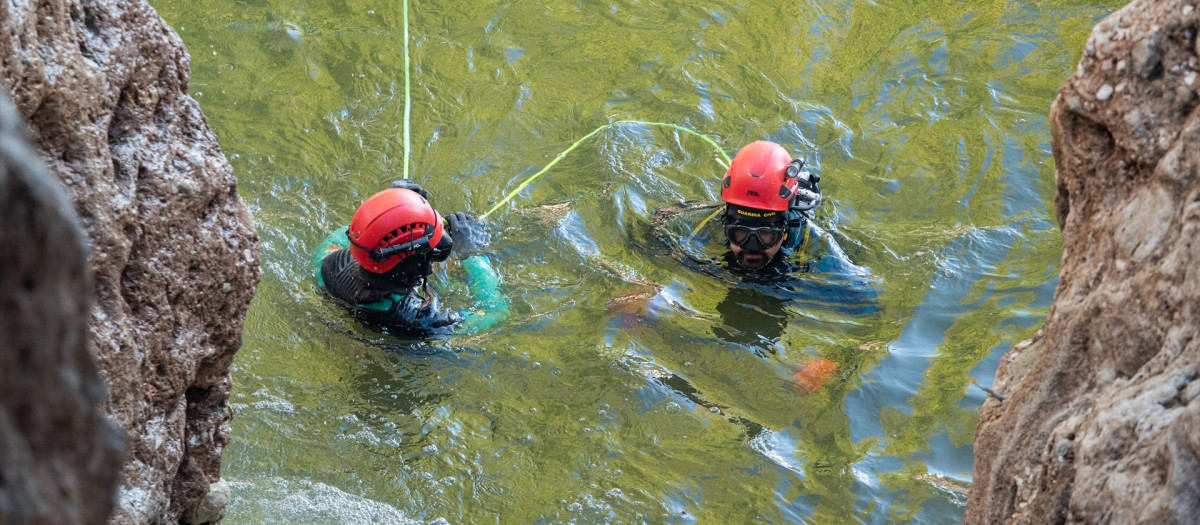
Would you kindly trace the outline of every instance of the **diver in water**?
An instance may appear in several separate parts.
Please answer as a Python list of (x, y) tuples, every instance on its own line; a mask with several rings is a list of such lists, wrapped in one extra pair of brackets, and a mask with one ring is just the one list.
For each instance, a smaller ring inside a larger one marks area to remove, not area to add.
[[(315, 260), (318, 282), (333, 297), (350, 309), (356, 318), (370, 325), (398, 335), (422, 336), (449, 331), (466, 320), (472, 329), (482, 329), (501, 320), (507, 313), (507, 302), (498, 292), (499, 279), (487, 258), (480, 253), (489, 240), (484, 225), (472, 216), (462, 213), (451, 214), (444, 219), (428, 202), (428, 192), (410, 180), (404, 179), (365, 200), (355, 213), (348, 227), (334, 232), (318, 248)], [(447, 260), (453, 251), (463, 257), (462, 265), (467, 271), (468, 286), (477, 303), (467, 316), (453, 310), (442, 308), (436, 295), (429, 291), (426, 281), (434, 263)]]
[(682, 205), (686, 210), (661, 210), (659, 216), (666, 221), (678, 223), (692, 223), (691, 218), (681, 217), (682, 221), (673, 221), (672, 215), (691, 215), (690, 211), (710, 209), (724, 205), (719, 212), (727, 249), (725, 259), (731, 269), (769, 280), (775, 274), (797, 271), (812, 273), (831, 273), (845, 275), (866, 275), (869, 271), (853, 264), (831, 235), (812, 223), (812, 212), (821, 201), (820, 176), (804, 170), (804, 162), (800, 159), (793, 159), (781, 145), (767, 141), (755, 141), (743, 147), (736, 153), (721, 183), (721, 203), (699, 203)]
[(804, 161), (792, 158), (779, 144), (766, 141), (756, 141), (738, 150), (722, 182), (721, 199), (727, 204), (722, 216), (727, 245), (734, 263), (748, 270), (757, 270), (766, 266), (781, 254), (788, 255), (803, 245), (811, 234), (807, 213), (816, 207), (821, 198), (818, 175), (803, 171)]
[[(721, 201), (683, 203), (655, 211), (659, 237), (667, 244), (677, 248), (672, 255), (688, 267), (727, 281), (727, 294), (714, 306), (724, 323), (714, 329), (726, 340), (755, 346), (761, 338), (778, 339), (795, 319), (792, 309), (823, 310), (836, 315), (862, 315), (877, 312), (878, 281), (867, 268), (854, 264), (831, 234), (814, 223), (813, 212), (822, 200), (819, 175), (805, 171), (803, 160), (793, 159), (781, 145), (767, 141), (754, 141), (737, 151), (720, 183)], [(718, 255), (713, 242), (704, 239), (721, 239), (726, 249)], [(701, 244), (690, 244), (695, 237)], [(702, 256), (697, 250), (711, 254)]]

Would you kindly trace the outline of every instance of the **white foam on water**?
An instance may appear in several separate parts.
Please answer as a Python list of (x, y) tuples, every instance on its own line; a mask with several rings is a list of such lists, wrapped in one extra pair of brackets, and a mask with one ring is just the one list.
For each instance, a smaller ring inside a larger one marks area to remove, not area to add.
[(223, 522), (228, 524), (285, 525), (323, 525), (327, 524), (354, 525), (449, 525), (443, 517), (425, 521), (410, 518), (397, 508), (384, 503), (345, 492), (335, 487), (308, 480), (288, 480), (280, 478), (265, 478), (253, 481), (229, 480), (233, 495)]

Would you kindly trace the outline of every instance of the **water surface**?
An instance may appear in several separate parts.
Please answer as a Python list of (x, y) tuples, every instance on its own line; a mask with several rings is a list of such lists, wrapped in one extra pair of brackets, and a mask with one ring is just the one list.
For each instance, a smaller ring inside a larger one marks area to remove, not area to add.
[[(1052, 299), (1062, 249), (1053, 216), (1053, 168), (1046, 115), (1060, 82), (1073, 70), (1091, 25), (1122, 4), (1112, 1), (912, 1), (772, 2), (734, 1), (410, 2), (412, 176), (427, 188), (440, 211), (480, 214), (582, 136), (610, 122), (629, 119), (675, 123), (712, 137), (729, 155), (753, 139), (778, 141), (821, 174), (825, 197), (816, 219), (871, 278), (846, 284), (821, 274), (796, 274), (779, 283), (744, 277), (703, 261), (722, 252), (710, 227), (691, 238), (655, 223), (654, 211), (679, 202), (716, 199), (721, 155), (695, 136), (650, 126), (616, 125), (583, 144), (488, 220), (496, 234), (493, 256), (512, 302), (512, 317), (491, 331), (419, 342), (396, 339), (363, 329), (320, 294), (310, 276), (309, 251), (330, 231), (346, 223), (361, 200), (403, 176), (405, 100), (402, 3), (343, 0), (155, 0), (153, 4), (182, 37), (192, 55), (192, 88), (238, 175), (263, 241), (264, 277), (247, 318), (244, 346), (234, 365), (234, 434), (222, 469), (235, 490), (225, 523), (734, 523), (955, 522), (961, 520), (972, 469), (971, 444), (983, 393), (971, 380), (990, 386), (1000, 355), (1040, 327)], [(465, 304), (464, 270), (452, 263), (438, 268), (431, 282), (449, 304)], [(802, 365), (823, 362), (829, 383), (810, 389), (793, 381)]]

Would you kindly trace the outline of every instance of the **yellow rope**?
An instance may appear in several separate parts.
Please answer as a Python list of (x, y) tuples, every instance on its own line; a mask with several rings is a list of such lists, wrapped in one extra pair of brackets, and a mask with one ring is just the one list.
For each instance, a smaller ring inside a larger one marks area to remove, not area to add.
[(408, 0), (404, 0), (402, 12), (404, 25), (404, 84), (405, 86), (403, 140), (404, 153), (403, 160), (403, 178), (409, 178), (409, 166), (411, 149), (410, 142), (411, 85), (410, 76), (408, 6)]
[(622, 120), (600, 126), (578, 140), (565, 150), (557, 155), (554, 159), (540, 170), (527, 178), (491, 208), (480, 216), (481, 221), (508, 202), (518, 193), (551, 168), (585, 141), (603, 130), (623, 124), (636, 124), (661, 127), (666, 127), (680, 131), (699, 137), (712, 145), (724, 160), (723, 167), (728, 167), (731, 160), (715, 141), (709, 137), (693, 130), (675, 124), (634, 120)]

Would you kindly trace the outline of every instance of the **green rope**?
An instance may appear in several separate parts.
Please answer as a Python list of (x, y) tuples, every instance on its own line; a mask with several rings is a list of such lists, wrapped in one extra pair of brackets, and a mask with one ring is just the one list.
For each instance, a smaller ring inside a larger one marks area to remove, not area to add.
[(403, 130), (404, 144), (403, 167), (403, 178), (409, 178), (410, 140), (411, 87), (410, 78), (408, 6), (408, 0), (404, 0), (402, 9), (404, 30), (404, 75), (405, 93), (404, 100), (405, 104), (404, 109), (404, 123)]
[(551, 168), (585, 141), (603, 130), (622, 124), (636, 124), (652, 126), (667, 127), (699, 137), (714, 147), (724, 160), (723, 166), (727, 167), (731, 162), (730, 158), (713, 139), (703, 134), (685, 127), (674, 124), (633, 120), (622, 120), (603, 125), (579, 139), (564, 151), (560, 153), (549, 163), (536, 173), (527, 178), (513, 190), (506, 194), (502, 200), (480, 216), (480, 220), (486, 219), (489, 215), (508, 202), (518, 193)]
[[(676, 124), (635, 120), (624, 120), (602, 125), (578, 140), (535, 174), (529, 177), (508, 194), (499, 202), (479, 217), (484, 219), (500, 207), (511, 200), (514, 196), (551, 168), (582, 143), (603, 130), (622, 124), (636, 124), (671, 128), (700, 138), (710, 144), (721, 156), (724, 161), (723, 166), (727, 167), (732, 162), (730, 158), (713, 139), (696, 131)], [(411, 149), (410, 141), (411, 89), (409, 39), (408, 0), (404, 0), (402, 11), (404, 31), (404, 75), (403, 158), (403, 178), (409, 178)]]

